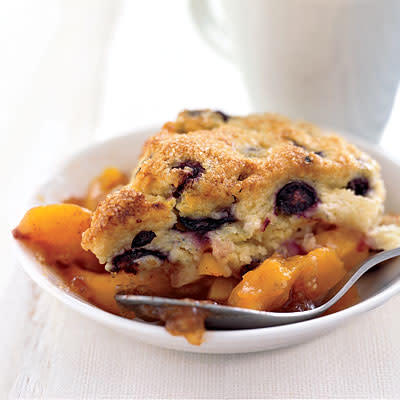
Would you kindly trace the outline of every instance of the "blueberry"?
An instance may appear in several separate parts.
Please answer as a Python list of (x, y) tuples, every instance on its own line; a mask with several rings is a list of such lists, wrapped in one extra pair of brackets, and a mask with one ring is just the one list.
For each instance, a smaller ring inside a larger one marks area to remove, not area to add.
[(326, 156), (325, 155), (323, 151), (314, 151), (314, 155), (315, 154), (322, 158)]
[(314, 161), (311, 159), (312, 158), (307, 155), (304, 159), (305, 163), (308, 164), (312, 163)]
[(253, 260), (248, 264), (244, 265), (240, 268), (240, 272), (239, 272), (241, 276), (242, 276), (248, 272), (253, 270), (258, 267), (261, 263), (263, 261), (257, 260)]
[(186, 173), (186, 175), (183, 180), (172, 194), (176, 198), (180, 197), (187, 184), (188, 184), (201, 176), (205, 171), (203, 167), (199, 162), (191, 160), (187, 160), (172, 168), (179, 169), (185, 170), (183, 169), (188, 168), (192, 171)]
[(147, 256), (151, 256), (164, 260), (168, 257), (164, 254), (159, 251), (141, 248), (139, 249), (134, 249), (128, 250), (121, 254), (114, 257), (112, 263), (112, 268), (109, 272), (117, 272), (122, 270), (126, 272), (136, 274), (138, 271), (138, 265), (135, 261), (143, 257)]
[(187, 110), (188, 115), (192, 117), (194, 117), (201, 116), (204, 111), (205, 110)]
[(317, 204), (319, 200), (315, 189), (305, 182), (299, 181), (293, 181), (282, 187), (278, 192), (276, 196), (275, 212), (276, 214), (281, 213), (288, 215), (302, 215), (307, 210)]
[(294, 140), (290, 139), (290, 140), (294, 146), (301, 148), (305, 150), (307, 150), (307, 148), (303, 145), (300, 144)]
[(370, 188), (369, 181), (367, 178), (363, 177), (357, 177), (359, 178), (355, 178), (348, 183), (346, 187), (348, 189), (352, 190), (355, 194), (356, 195), (364, 196), (369, 192)]
[(156, 236), (156, 234), (152, 231), (141, 231), (136, 235), (132, 241), (131, 247), (134, 248), (141, 247), (146, 245), (150, 243)]
[(221, 111), (217, 110), (214, 112), (219, 115), (224, 120), (222, 121), (226, 122), (232, 117), (228, 115)]
[(194, 179), (200, 176), (205, 170), (201, 164), (199, 162), (191, 160), (187, 160), (172, 168), (180, 169), (184, 169), (187, 167), (193, 170), (189, 174), (190, 178)]
[(248, 178), (251, 174), (250, 174), (247, 172), (244, 172), (240, 173), (237, 179), (239, 180), (237, 181), (243, 181)]
[(231, 214), (229, 210), (224, 210), (224, 216), (218, 219), (210, 218), (198, 218), (196, 219), (188, 217), (184, 217), (178, 216), (178, 223), (183, 227), (185, 231), (204, 233), (215, 230), (219, 228), (223, 225), (227, 223), (235, 222), (236, 220)]

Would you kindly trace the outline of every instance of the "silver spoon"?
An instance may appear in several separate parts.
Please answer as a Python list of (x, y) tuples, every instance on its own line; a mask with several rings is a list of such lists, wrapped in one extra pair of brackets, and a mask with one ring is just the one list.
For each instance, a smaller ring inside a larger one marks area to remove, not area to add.
[(329, 291), (322, 304), (314, 309), (300, 312), (267, 312), (215, 304), (205, 301), (200, 301), (188, 299), (179, 299), (138, 295), (117, 294), (115, 298), (117, 302), (133, 311), (144, 305), (160, 307), (171, 306), (195, 307), (201, 309), (206, 310), (208, 315), (206, 319), (207, 327), (217, 329), (243, 329), (260, 328), (294, 323), (311, 319), (316, 317), (322, 314), (339, 300), (353, 285), (360, 277), (373, 267), (383, 262), (400, 255), (400, 247), (390, 250), (381, 252), (371, 257), (359, 266), (356, 267), (347, 273), (343, 279)]

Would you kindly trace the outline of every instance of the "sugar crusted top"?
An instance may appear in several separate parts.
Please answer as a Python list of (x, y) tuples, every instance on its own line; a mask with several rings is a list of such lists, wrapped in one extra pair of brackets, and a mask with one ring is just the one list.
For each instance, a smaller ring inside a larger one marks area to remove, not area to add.
[[(360, 201), (363, 207), (374, 205), (376, 210), (362, 230), (368, 230), (381, 213), (384, 196), (384, 190), (377, 163), (367, 155), (338, 135), (325, 133), (310, 123), (295, 123), (284, 117), (272, 114), (254, 115), (243, 117), (230, 117), (223, 113), (209, 110), (185, 111), (179, 114), (176, 121), (166, 123), (160, 132), (149, 139), (144, 146), (137, 168), (133, 172), (130, 183), (121, 190), (112, 194), (100, 204), (94, 214), (91, 226), (83, 237), (83, 247), (92, 250), (103, 262), (129, 242), (122, 237), (128, 234), (130, 242), (134, 235), (143, 230), (169, 230), (182, 218), (200, 219), (205, 218), (217, 220), (228, 208), (237, 226), (246, 231), (245, 240), (253, 237), (255, 228), (250, 228), (249, 218), (253, 221), (253, 225), (264, 224), (267, 217), (273, 226), (279, 223), (279, 219), (292, 219), (294, 225), (299, 225), (294, 216), (286, 215), (279, 216), (276, 206), (276, 195), (284, 185), (295, 181), (314, 188), (321, 204), (314, 213), (317, 218), (334, 221), (337, 210), (332, 211), (327, 199), (334, 193), (343, 193), (354, 200), (355, 208)], [(257, 232), (256, 239), (261, 243), (268, 238), (268, 227), (263, 234)], [(357, 187), (358, 182), (368, 182), (367, 189)]]

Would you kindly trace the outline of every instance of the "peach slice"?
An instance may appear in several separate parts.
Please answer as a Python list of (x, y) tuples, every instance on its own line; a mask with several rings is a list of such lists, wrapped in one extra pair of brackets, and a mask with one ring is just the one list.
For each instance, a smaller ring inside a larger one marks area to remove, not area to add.
[(273, 256), (264, 261), (258, 268), (245, 274), (242, 280), (233, 290), (228, 300), (229, 305), (267, 311), (279, 309), (289, 300), (292, 288), (297, 292), (301, 291), (308, 300), (316, 300), (338, 282), (346, 272), (343, 264), (334, 250), (327, 248), (318, 248), (303, 256), (295, 256), (285, 259), (278, 256)]
[(95, 210), (99, 202), (105, 198), (107, 194), (117, 187), (127, 184), (128, 180), (127, 176), (118, 169), (114, 167), (108, 167), (103, 170), (101, 174), (92, 180), (89, 186), (88, 190), (87, 195), (84, 201), (84, 206), (89, 209), (93, 211)]
[(208, 299), (213, 300), (219, 302), (225, 302), (229, 297), (233, 289), (237, 284), (239, 280), (232, 278), (223, 278), (219, 277), (214, 280), (209, 289), (208, 295)]
[(46, 262), (51, 265), (57, 264), (68, 265), (75, 263), (85, 268), (96, 271), (103, 271), (104, 267), (100, 265), (94, 254), (84, 250), (81, 246), (81, 241), (82, 233), (90, 226), (91, 214), (89, 210), (73, 204), (53, 204), (49, 205), (35, 207), (27, 211), (25, 215), (17, 227), (12, 231), (15, 238), (21, 240), (36, 251), (43, 256)]
[(301, 275), (294, 285), (294, 290), (303, 294), (305, 298), (314, 302), (319, 300), (335, 285), (345, 276), (346, 270), (343, 263), (334, 250), (327, 248), (319, 248), (305, 255), (304, 257)]
[(338, 256), (343, 262), (347, 270), (349, 270), (361, 263), (369, 256), (369, 248), (365, 243), (365, 239), (362, 233), (344, 228), (337, 228), (337, 229), (321, 232), (316, 235), (316, 240), (318, 244), (324, 247), (328, 247), (335, 250)]
[(162, 296), (168, 295), (171, 290), (168, 278), (164, 271), (160, 270), (154, 271), (145, 271), (136, 275), (126, 273), (122, 271), (116, 274), (102, 273), (95, 272), (83, 269), (75, 265), (71, 265), (68, 267), (59, 271), (65, 282), (73, 291), (102, 309), (109, 312), (120, 315), (124, 314), (114, 299), (115, 294), (119, 291), (124, 291), (128, 292), (134, 290), (149, 293), (156, 293)]
[(248, 308), (258, 310), (272, 310), (280, 307), (288, 300), (291, 287), (301, 271), (297, 264), (297, 260), (288, 268), (284, 259), (279, 257), (271, 257), (266, 260), (258, 267), (254, 270), (248, 272), (244, 275), (242, 280), (233, 290), (228, 300), (228, 304), (232, 306)]
[(222, 276), (223, 277), (229, 277), (231, 274), (231, 270), (226, 266), (217, 261), (217, 260), (211, 253), (207, 252), (202, 255), (202, 257), (198, 266), (198, 273), (201, 275), (209, 275), (218, 277)]

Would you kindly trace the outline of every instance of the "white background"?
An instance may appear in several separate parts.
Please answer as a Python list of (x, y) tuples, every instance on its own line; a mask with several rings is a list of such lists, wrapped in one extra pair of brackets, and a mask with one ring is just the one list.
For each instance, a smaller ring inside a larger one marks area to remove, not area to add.
[[(0, 287), (0, 397), (21, 398), (101, 398), (169, 398), (342, 397), (397, 398), (400, 392), (400, 346), (399, 299), (394, 299), (379, 309), (359, 318), (342, 329), (311, 343), (287, 350), (248, 355), (226, 356), (201, 356), (162, 350), (141, 344), (83, 319), (41, 291), (21, 272), (9, 250), (9, 219), (34, 185), (68, 154), (94, 140), (102, 139), (137, 128), (170, 120), (183, 108), (217, 108), (232, 114), (244, 114), (250, 111), (247, 95), (238, 70), (206, 46), (192, 25), (186, 0), (113, 1), (109, 0), (12, 0), (0, 2), (0, 169), (1, 185), (0, 208), (0, 248), (2, 252)], [(398, 99), (381, 143), (389, 153), (399, 158), (400, 101)]]

